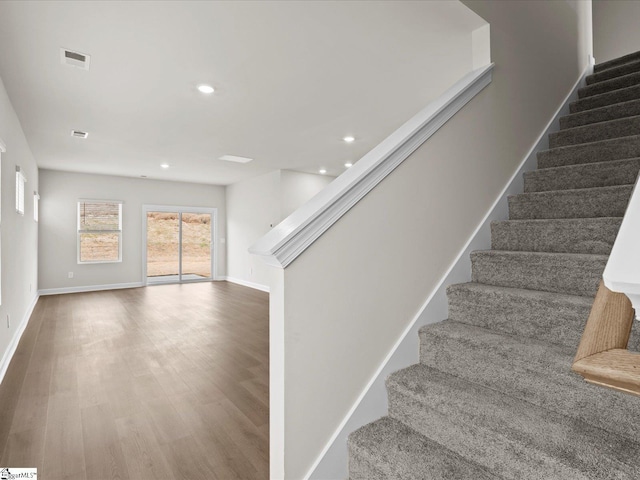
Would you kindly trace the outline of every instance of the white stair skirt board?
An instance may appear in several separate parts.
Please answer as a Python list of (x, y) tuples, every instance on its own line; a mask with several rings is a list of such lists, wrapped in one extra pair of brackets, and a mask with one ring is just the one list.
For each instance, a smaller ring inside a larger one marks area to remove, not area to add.
[(548, 149), (548, 133), (557, 130), (560, 117), (569, 113), (569, 103), (577, 99), (577, 89), (585, 85), (585, 77), (592, 72), (593, 66), (591, 61), (552, 118), (505, 187), (456, 259), (449, 268), (434, 291), (431, 292), (419, 312), (398, 340), (376, 372), (305, 477), (307, 479), (348, 478), (348, 461), (347, 438), (350, 433), (367, 424), (387, 414), (387, 393), (385, 381), (388, 375), (418, 362), (419, 342), (418, 330), (423, 326), (447, 319), (447, 302), (446, 289), (448, 285), (467, 282), (471, 276), (470, 251), (490, 249), (491, 243), (490, 224), (495, 221), (508, 219), (508, 209), (507, 196), (523, 192), (523, 172), (536, 169), (537, 152)]
[(40, 295), (36, 294), (32, 300), (14, 334), (0, 363), (0, 384), (1, 384), (21, 338), (27, 326), (38, 300)]

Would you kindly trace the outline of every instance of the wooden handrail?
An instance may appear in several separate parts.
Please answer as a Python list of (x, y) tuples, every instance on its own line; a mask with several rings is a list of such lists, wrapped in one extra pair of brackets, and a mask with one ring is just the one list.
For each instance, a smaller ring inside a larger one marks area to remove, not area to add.
[(580, 374), (589, 382), (633, 394), (640, 395), (640, 354), (633, 353), (626, 350), (634, 317), (634, 311), (630, 301), (625, 294), (612, 292), (601, 282), (572, 366), (572, 370)]

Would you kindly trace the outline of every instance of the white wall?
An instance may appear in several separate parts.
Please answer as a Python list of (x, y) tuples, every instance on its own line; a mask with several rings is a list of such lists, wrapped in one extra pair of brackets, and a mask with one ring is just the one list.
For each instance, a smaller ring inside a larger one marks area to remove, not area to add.
[[(226, 236), (225, 200), (225, 187), (201, 184), (195, 184), (111, 176), (73, 173), (49, 170), (40, 170), (40, 214), (39, 285), (41, 290), (65, 288), (137, 283), (143, 282), (142, 274), (143, 204), (207, 207), (218, 208), (218, 237), (217, 276), (226, 276), (226, 245), (219, 241)], [(76, 205), (79, 198), (123, 200), (122, 262), (102, 264), (77, 264), (77, 230)], [(67, 272), (74, 272), (74, 277), (69, 280)]]
[(280, 220), (284, 219), (305, 203), (332, 181), (335, 178), (331, 176), (303, 173), (286, 170), (281, 170), (280, 182), (281, 194), (281, 216)]
[(247, 250), (252, 243), (280, 221), (280, 171), (276, 171), (246, 180), (227, 186), (226, 191), (228, 243), (228, 263), (227, 276), (232, 281), (244, 283), (265, 289), (270, 285), (271, 272), (262, 262), (248, 254)]
[[(3, 376), (8, 358), (15, 346), (21, 328), (24, 324), (36, 297), (37, 286), (38, 238), (38, 227), (33, 218), (33, 192), (38, 189), (38, 170), (17, 117), (1, 80), (0, 81), (0, 138), (6, 146), (7, 151), (1, 155), (1, 217), (0, 221), (1, 239), (1, 286), (2, 294), (0, 310), (0, 378)], [(15, 165), (21, 166), (28, 180), (25, 186), (25, 216), (17, 214), (15, 208)], [(7, 329), (6, 316), (10, 314), (11, 326)]]
[(408, 325), (458, 255), (589, 62), (589, 2), (543, 2), (535, 1), (501, 2), (484, 0), (463, 2), (490, 23), (491, 57), (496, 64), (492, 83), (290, 265), (284, 270), (284, 396), (285, 478), (302, 478)]
[(272, 228), (311, 198), (333, 180), (334, 177), (283, 170), (279, 170), (246, 180), (227, 186), (228, 267), (228, 276), (230, 280), (266, 290), (271, 285), (273, 272), (262, 260), (248, 253), (248, 248)]
[(594, 54), (597, 64), (640, 50), (640, 30), (638, 23), (640, 16), (640, 2), (636, 1), (606, 0), (593, 0), (593, 30)]

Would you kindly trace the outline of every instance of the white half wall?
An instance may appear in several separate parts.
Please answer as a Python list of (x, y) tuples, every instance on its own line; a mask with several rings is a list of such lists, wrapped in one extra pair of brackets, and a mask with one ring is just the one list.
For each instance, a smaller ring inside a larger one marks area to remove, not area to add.
[[(47, 170), (41, 170), (40, 206), (39, 289), (45, 291), (76, 291), (80, 288), (94, 287), (99, 288), (106, 286), (116, 289), (118, 285), (142, 284), (143, 276), (142, 240), (144, 224), (142, 210), (143, 204), (218, 208), (218, 236), (217, 277), (226, 277), (226, 243), (219, 241), (226, 238), (225, 197), (225, 187), (219, 186), (102, 175), (84, 174)], [(77, 201), (82, 198), (116, 200), (123, 201), (122, 263), (77, 264)], [(73, 278), (68, 278), (68, 272), (73, 272)]]
[[(384, 361), (466, 245), (545, 128), (588, 64), (591, 51), (581, 39), (585, 35), (588, 1), (546, 2), (533, 1), (501, 2), (486, 0), (463, 2), (490, 24), (491, 58), (495, 65), (491, 83), (284, 270), (284, 426), (285, 478), (305, 478)], [(437, 311), (429, 321), (444, 320), (445, 312)]]
[(593, 0), (593, 38), (594, 54), (597, 64), (640, 50), (640, 29), (638, 25), (640, 17), (640, 2), (636, 1), (608, 0)]
[[(1, 190), (0, 195), (1, 208), (0, 229), (1, 270), (0, 341), (0, 382), (4, 374), (37, 299), (38, 277), (38, 225), (33, 218), (33, 192), (39, 190), (38, 169), (24, 135), (21, 125), (1, 80), (0, 81), (0, 141), (7, 152), (0, 153)], [(25, 186), (25, 214), (20, 216), (15, 210), (15, 178), (16, 166), (20, 166), (27, 179)]]

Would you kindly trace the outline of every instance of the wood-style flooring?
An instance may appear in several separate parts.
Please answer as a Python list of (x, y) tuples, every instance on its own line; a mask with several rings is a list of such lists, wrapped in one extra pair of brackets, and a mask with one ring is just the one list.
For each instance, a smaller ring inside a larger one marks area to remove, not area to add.
[(40, 480), (165, 479), (265, 479), (269, 477), (268, 346), (268, 294), (225, 282), (213, 282), (41, 297), (0, 387), (0, 466), (37, 467)]

